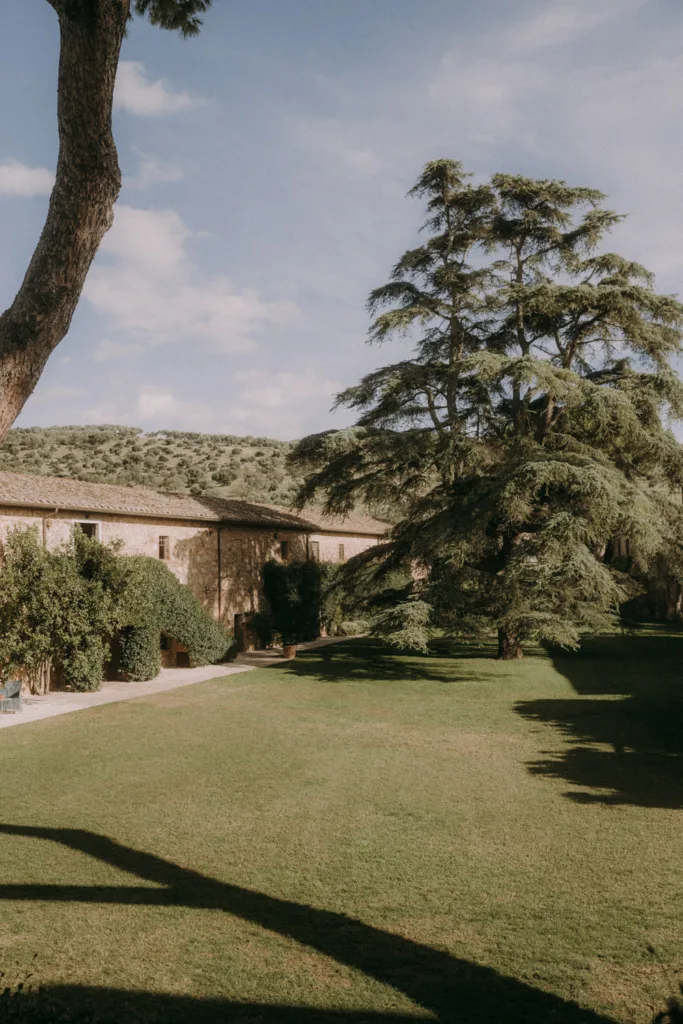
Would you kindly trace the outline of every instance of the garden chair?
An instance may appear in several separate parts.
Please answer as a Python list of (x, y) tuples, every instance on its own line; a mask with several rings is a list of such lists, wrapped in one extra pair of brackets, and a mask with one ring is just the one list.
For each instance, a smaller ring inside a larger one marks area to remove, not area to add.
[(0, 713), (9, 712), (18, 712), (22, 711), (22, 684), (20, 680), (8, 680), (0, 690)]

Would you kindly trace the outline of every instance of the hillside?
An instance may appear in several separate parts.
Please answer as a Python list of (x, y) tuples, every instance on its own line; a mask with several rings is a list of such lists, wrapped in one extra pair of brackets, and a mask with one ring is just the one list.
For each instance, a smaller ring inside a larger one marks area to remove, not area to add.
[(290, 443), (271, 439), (168, 431), (146, 433), (136, 428), (106, 425), (77, 427), (17, 428), (10, 431), (0, 450), (0, 469), (17, 472), (63, 476), (92, 482), (145, 485), (159, 490), (240, 498), (266, 503), (289, 505), (296, 491), (297, 481), (286, 469), (285, 460), (291, 448)]

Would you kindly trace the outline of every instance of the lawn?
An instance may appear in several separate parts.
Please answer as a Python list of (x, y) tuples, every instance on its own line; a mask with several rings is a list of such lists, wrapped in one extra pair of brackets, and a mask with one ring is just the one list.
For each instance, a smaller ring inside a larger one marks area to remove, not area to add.
[(649, 635), (592, 641), (580, 655), (536, 653), (521, 663), (497, 663), (483, 652), (440, 646), (431, 657), (399, 657), (373, 641), (353, 641), (300, 655), (295, 662), (3, 731), (0, 752), (2, 787), (0, 824), (0, 946), (8, 983), (32, 971), (45, 992), (0, 1002), (0, 1021), (49, 1019), (41, 1008), (52, 1004), (57, 1021), (221, 1021), (301, 1024), (428, 1021), (587, 1024), (650, 1021), (674, 991), (683, 962), (683, 719), (683, 634)]

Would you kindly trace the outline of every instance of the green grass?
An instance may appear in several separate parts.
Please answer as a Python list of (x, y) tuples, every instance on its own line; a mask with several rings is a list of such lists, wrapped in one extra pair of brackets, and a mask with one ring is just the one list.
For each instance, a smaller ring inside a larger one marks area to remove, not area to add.
[(371, 642), (350, 642), (301, 655), (293, 663), (4, 731), (1, 740), (0, 943), (8, 981), (33, 968), (46, 993), (0, 1004), (0, 1021), (55, 1001), (98, 1021), (389, 1022), (420, 1020), (586, 1024), (648, 1021), (673, 992), (683, 960), (682, 910), (683, 734), (681, 711), (683, 635), (673, 634), (596, 640), (579, 655), (552, 656), (539, 651), (521, 663), (497, 663), (482, 652), (439, 645), (433, 657), (400, 657)]

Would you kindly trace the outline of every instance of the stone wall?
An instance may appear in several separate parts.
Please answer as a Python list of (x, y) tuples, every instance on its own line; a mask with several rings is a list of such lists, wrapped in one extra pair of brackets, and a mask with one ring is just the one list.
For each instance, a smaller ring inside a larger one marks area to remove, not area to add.
[[(217, 618), (219, 611), (219, 541), (217, 524), (166, 519), (73, 512), (46, 513), (41, 510), (5, 507), (0, 515), (0, 544), (12, 527), (34, 527), (50, 551), (69, 541), (76, 521), (97, 524), (97, 535), (103, 543), (119, 542), (121, 553), (159, 558), (161, 537), (168, 538), (168, 558), (163, 561), (182, 583), (186, 584), (209, 612)], [(220, 618), (231, 631), (235, 615), (259, 610), (261, 570), (267, 560), (279, 557), (282, 540), (288, 543), (288, 559), (297, 560), (306, 558), (306, 535), (295, 531), (269, 528), (227, 526), (220, 529)]]
[[(102, 543), (121, 542), (121, 553), (159, 558), (161, 537), (168, 538), (168, 558), (163, 561), (182, 583), (186, 584), (209, 612), (222, 620), (229, 630), (234, 630), (235, 616), (257, 611), (261, 604), (261, 572), (263, 564), (271, 558), (279, 559), (283, 540), (287, 543), (287, 558), (292, 561), (305, 560), (308, 549), (305, 533), (290, 530), (236, 526), (224, 526), (218, 531), (217, 524), (158, 518), (89, 513), (76, 511), (51, 513), (38, 510), (4, 507), (0, 516), (0, 544), (11, 527), (34, 526), (49, 550), (69, 542), (74, 523), (78, 521), (97, 524), (97, 534)], [(320, 561), (340, 562), (340, 545), (344, 545), (344, 561), (380, 541), (377, 537), (318, 533), (310, 535), (310, 540), (318, 543)], [(220, 601), (219, 596), (219, 558), (220, 562)]]
[[(314, 533), (309, 536), (309, 543), (319, 543), (319, 561), (332, 562), (345, 561), (352, 557), (361, 553), (369, 548), (378, 544), (382, 539), (375, 536), (367, 536), (326, 533)], [(343, 558), (341, 555), (340, 546), (343, 546)]]

